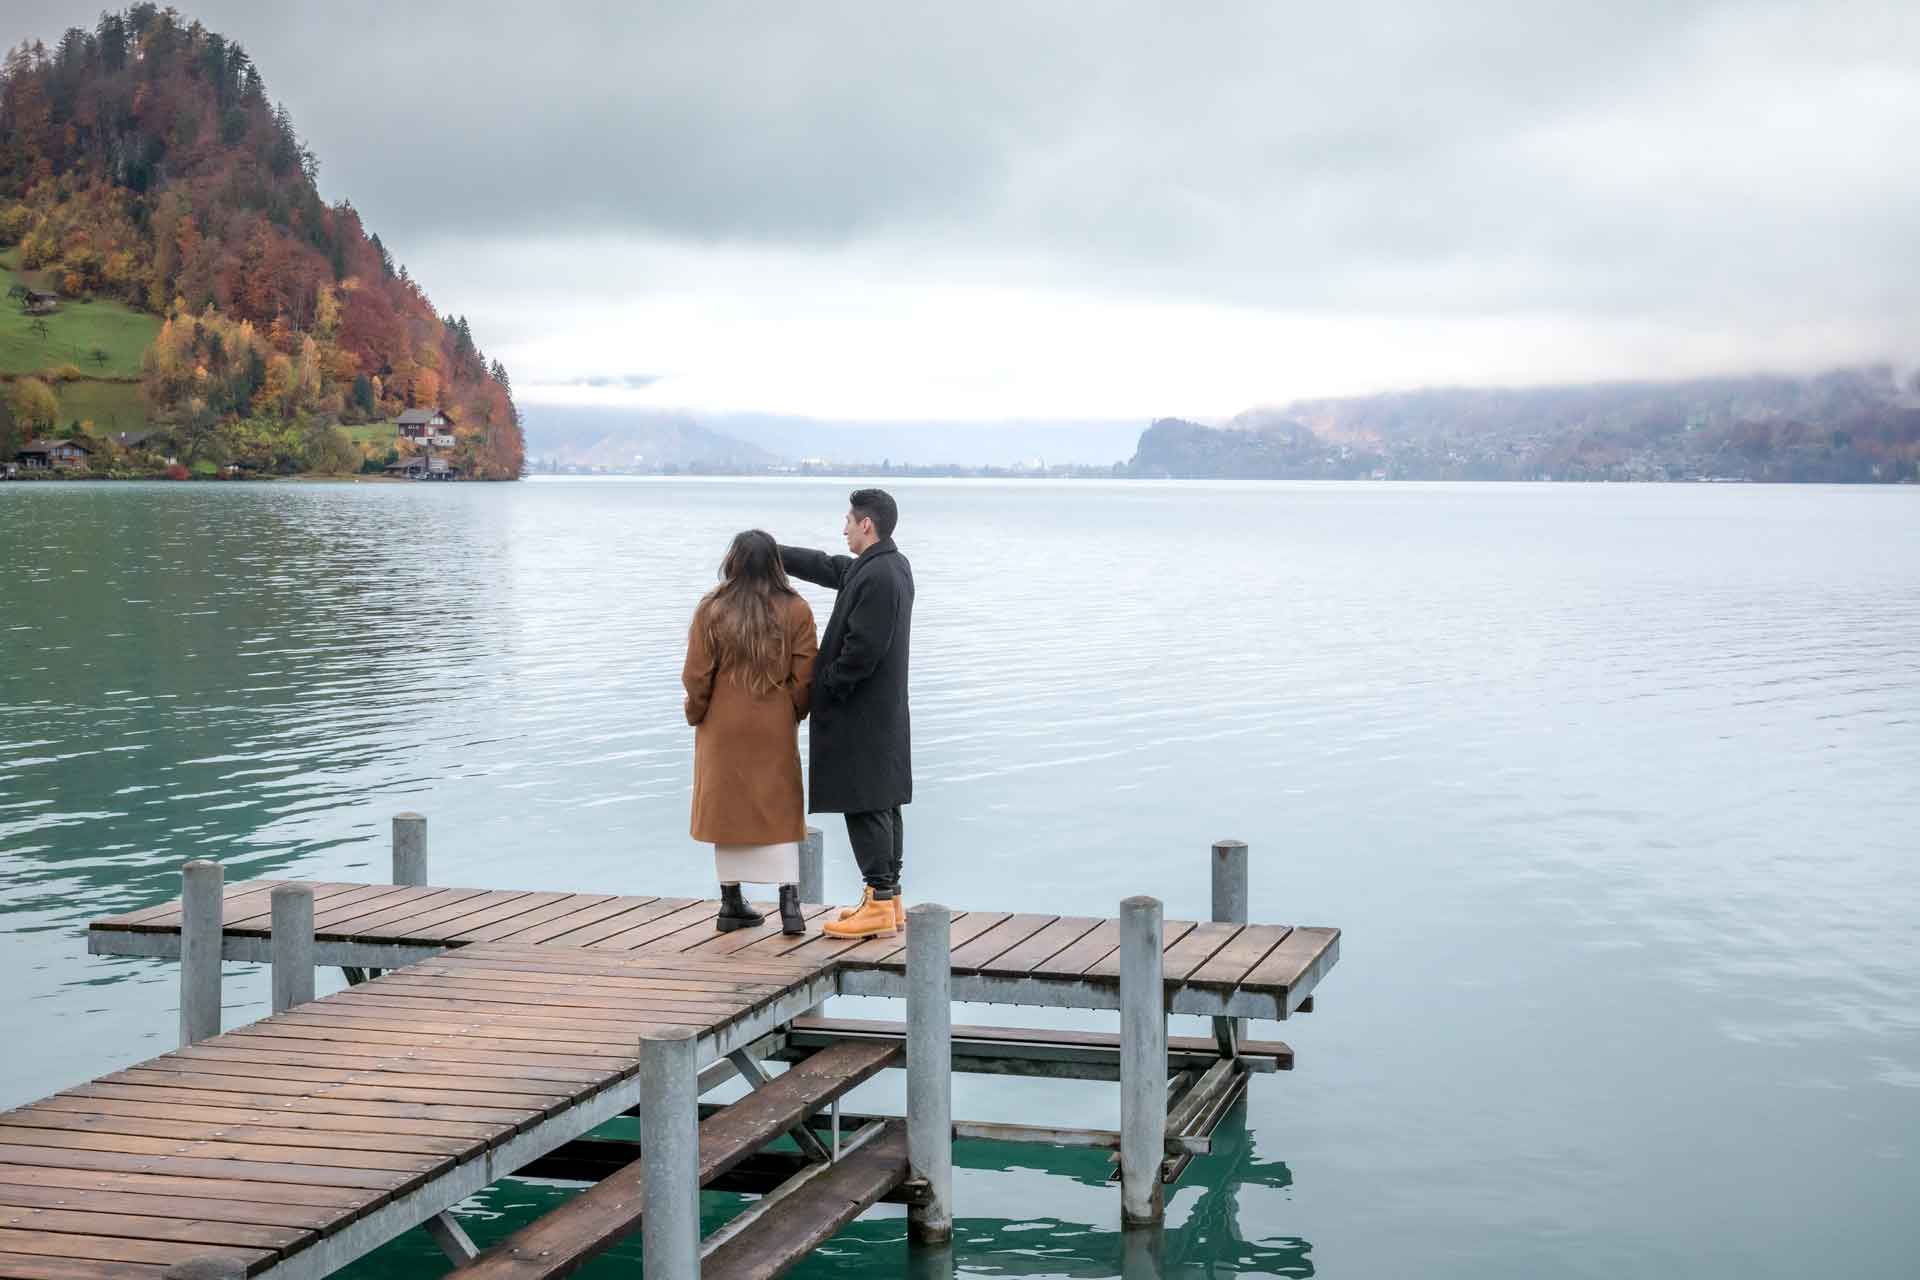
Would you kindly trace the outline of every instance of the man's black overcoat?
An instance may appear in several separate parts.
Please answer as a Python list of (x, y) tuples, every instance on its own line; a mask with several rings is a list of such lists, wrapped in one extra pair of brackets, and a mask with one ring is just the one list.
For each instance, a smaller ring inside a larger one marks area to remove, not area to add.
[(908, 696), (909, 638), (915, 590), (910, 564), (890, 539), (882, 539), (857, 558), (783, 545), (779, 549), (788, 574), (838, 591), (814, 667), (810, 738), (810, 812), (848, 813), (883, 810), (912, 801), (912, 782)]

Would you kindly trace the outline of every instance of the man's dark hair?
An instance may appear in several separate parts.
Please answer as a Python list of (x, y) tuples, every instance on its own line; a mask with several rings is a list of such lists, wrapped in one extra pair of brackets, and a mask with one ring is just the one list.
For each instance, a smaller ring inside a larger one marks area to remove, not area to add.
[(850, 494), (850, 508), (858, 518), (872, 519), (876, 534), (883, 539), (890, 538), (897, 524), (898, 510), (894, 498), (882, 489), (861, 489)]

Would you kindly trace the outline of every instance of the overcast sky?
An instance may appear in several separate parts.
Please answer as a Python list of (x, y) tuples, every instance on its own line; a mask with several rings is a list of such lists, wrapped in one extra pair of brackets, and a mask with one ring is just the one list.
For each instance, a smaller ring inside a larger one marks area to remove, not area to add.
[[(1049, 2), (545, 4), (207, 0), (184, 10), (244, 45), (318, 157), (324, 195), (350, 198), (443, 310), (468, 314), (484, 349), (508, 363), (521, 399), (874, 417), (1217, 417), (1290, 398), (1436, 384), (1523, 383), (1816, 367), (1871, 358), (1911, 359), (1920, 286), (1920, 6), (1912, 3), (1450, 2), (1387, 0), (1372, 5)], [(97, 17), (99, 4), (9, 0), (3, 25), (45, 39)]]

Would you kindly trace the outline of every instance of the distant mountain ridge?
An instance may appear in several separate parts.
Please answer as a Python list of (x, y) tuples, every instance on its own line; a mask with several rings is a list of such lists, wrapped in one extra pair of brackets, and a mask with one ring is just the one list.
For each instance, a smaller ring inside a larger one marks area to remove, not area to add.
[(1177, 419), (1159, 419), (1143, 433), (1127, 470), (1131, 475), (1234, 478), (1674, 480), (1708, 478), (1766, 481), (1887, 482), (1920, 479), (1920, 379), (1902, 379), (1888, 366), (1867, 366), (1807, 377), (1761, 376), (1513, 389), (1434, 389), (1347, 398), (1307, 400), (1247, 410), (1219, 428)]

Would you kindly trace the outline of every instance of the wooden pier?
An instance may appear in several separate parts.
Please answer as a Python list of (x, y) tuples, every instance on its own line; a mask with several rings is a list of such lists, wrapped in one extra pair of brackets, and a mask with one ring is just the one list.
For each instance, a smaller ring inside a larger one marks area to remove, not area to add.
[[(1244, 1019), (1281, 1020), (1310, 1007), (1313, 989), (1337, 958), (1338, 930), (1246, 923), (1245, 846), (1216, 844), (1213, 921), (1163, 921), (1157, 900), (1130, 898), (1112, 919), (913, 907), (904, 937), (858, 941), (781, 935), (776, 923), (720, 935), (712, 900), (434, 887), (426, 881), (424, 819), (395, 819), (395, 884), (222, 880), (215, 864), (188, 864), (181, 900), (91, 923), (89, 951), (181, 960), (181, 1049), (0, 1115), (0, 1278), (325, 1276), (415, 1226), (429, 1229), (467, 1280), (561, 1276), (638, 1230), (652, 1276), (776, 1276), (881, 1198), (907, 1204), (912, 1239), (936, 1244), (952, 1233), (951, 1143), (955, 1136), (1113, 1148), (1124, 1224), (1156, 1225), (1165, 1184), (1179, 1177), (1255, 1074), (1292, 1068), (1289, 1046), (1246, 1039)], [(953, 1071), (1120, 1080), (1121, 1113), (1115, 1130), (956, 1122), (950, 1113)], [(594, 1183), (556, 1211), (478, 1254), (447, 1209), (515, 1172)], [(953, 1000), (1121, 1010), (1120, 1034), (951, 1025)], [(223, 1033), (218, 1022), (221, 960), (273, 963), (275, 1014)], [(908, 1072), (908, 1116), (841, 1116), (840, 1095), (891, 1067)], [(836, 993), (905, 997), (904, 1022), (820, 1017), (819, 1004)], [(702, 1187), (762, 1193), (733, 1222), (701, 1241), (697, 1194)], [(1167, 1038), (1167, 1012), (1212, 1016), (1213, 1036)], [(640, 1116), (640, 1143), (587, 1135), (623, 1113)], [(339, 965), (354, 985), (313, 1000), (314, 966)], [(728, 1106), (699, 1103), (700, 1094), (737, 1075), (752, 1089)], [(820, 884), (816, 837), (802, 879)]]

